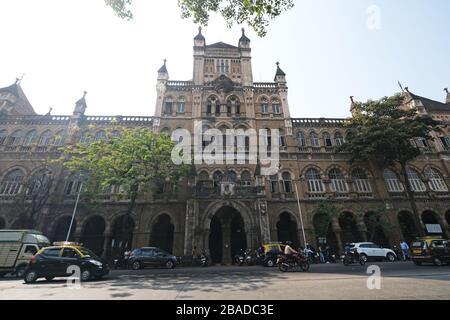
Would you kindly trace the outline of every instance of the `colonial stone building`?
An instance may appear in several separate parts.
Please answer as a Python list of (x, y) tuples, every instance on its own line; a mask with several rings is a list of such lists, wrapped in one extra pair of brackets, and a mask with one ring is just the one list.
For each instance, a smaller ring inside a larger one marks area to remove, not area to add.
[[(264, 242), (289, 240), (303, 246), (302, 222), (304, 226), (307, 242), (317, 245), (318, 238), (323, 238), (338, 251), (346, 241), (371, 240), (387, 246), (396, 245), (401, 239), (412, 240), (416, 232), (411, 207), (405, 195), (404, 184), (397, 168), (381, 168), (371, 163), (350, 164), (348, 155), (334, 152), (335, 147), (343, 143), (346, 137), (345, 119), (314, 118), (291, 118), (289, 108), (286, 75), (277, 63), (274, 82), (253, 82), (250, 40), (243, 33), (236, 46), (220, 42), (208, 45), (200, 30), (194, 39), (192, 80), (178, 81), (170, 79), (166, 61), (158, 72), (156, 109), (153, 117), (132, 116), (86, 115), (86, 96), (77, 101), (72, 115), (37, 115), (21, 89), (20, 81), (0, 90), (0, 228), (23, 228), (23, 212), (33, 213), (37, 229), (44, 231), (52, 240), (65, 240), (81, 182), (77, 173), (68, 173), (52, 161), (60, 156), (58, 147), (68, 143), (88, 142), (105, 137), (105, 131), (120, 125), (128, 127), (144, 127), (157, 133), (170, 133), (179, 127), (193, 132), (196, 121), (203, 120), (202, 129), (215, 128), (223, 132), (227, 129), (279, 129), (280, 163), (278, 174), (262, 177), (256, 164), (196, 165), (196, 178), (184, 178), (178, 186), (166, 186), (159, 192), (147, 192), (139, 199), (131, 218), (125, 215), (127, 200), (116, 196), (121, 191), (113, 189), (94, 200), (82, 198), (69, 236), (105, 256), (117, 255), (122, 247), (159, 246), (178, 255), (189, 255), (194, 246), (209, 251), (214, 262), (230, 262), (232, 254), (240, 248), (255, 248)], [(450, 211), (449, 172), (450, 134), (446, 128), (444, 133), (432, 141), (413, 141), (424, 153), (409, 165), (409, 182), (414, 190), (422, 228), (427, 224), (440, 224), (444, 236), (449, 236)], [(450, 93), (443, 103), (416, 95), (406, 89), (404, 107), (416, 106), (418, 110), (446, 123), (450, 120)], [(320, 220), (324, 213), (330, 217), (324, 229)], [(132, 227), (126, 235), (122, 232), (124, 223)]]

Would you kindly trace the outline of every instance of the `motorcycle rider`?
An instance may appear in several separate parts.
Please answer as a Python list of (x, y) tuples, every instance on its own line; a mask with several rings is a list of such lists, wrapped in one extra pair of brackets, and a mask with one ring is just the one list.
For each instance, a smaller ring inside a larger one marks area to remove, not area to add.
[(291, 247), (292, 243), (291, 241), (287, 241), (286, 240), (285, 245), (284, 253), (287, 259), (288, 260), (292, 260), (294, 254), (298, 254), (298, 252)]

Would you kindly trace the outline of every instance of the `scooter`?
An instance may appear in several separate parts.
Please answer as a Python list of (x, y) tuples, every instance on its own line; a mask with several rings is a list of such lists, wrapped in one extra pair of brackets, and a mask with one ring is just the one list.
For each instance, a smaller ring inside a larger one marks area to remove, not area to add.
[(237, 265), (242, 266), (244, 264), (245, 260), (245, 252), (244, 254), (242, 250), (237, 254), (235, 255), (234, 259), (236, 264), (239, 264)]
[(252, 250), (248, 249), (245, 253), (245, 261), (248, 266), (254, 265), (256, 260), (254, 252)]
[(202, 253), (200, 257), (200, 265), (203, 267), (207, 267), (208, 265), (208, 259), (206, 255), (207, 254)]

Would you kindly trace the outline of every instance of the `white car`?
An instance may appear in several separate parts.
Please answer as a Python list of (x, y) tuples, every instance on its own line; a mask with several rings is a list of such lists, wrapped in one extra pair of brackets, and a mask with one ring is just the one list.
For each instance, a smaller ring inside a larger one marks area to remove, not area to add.
[(370, 260), (386, 260), (390, 262), (394, 262), (397, 258), (397, 257), (394, 251), (390, 249), (384, 248), (372, 242), (360, 242), (358, 243), (354, 243), (350, 244), (350, 249), (356, 248), (358, 253), (365, 261)]

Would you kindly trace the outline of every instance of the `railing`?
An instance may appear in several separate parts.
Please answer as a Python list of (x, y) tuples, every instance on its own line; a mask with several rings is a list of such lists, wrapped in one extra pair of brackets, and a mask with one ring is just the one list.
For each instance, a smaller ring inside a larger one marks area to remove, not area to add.
[(71, 118), (70, 116), (62, 116), (58, 115), (54, 116), (50, 115), (35, 115), (15, 116), (6, 116), (0, 116), (0, 124), (9, 124), (24, 125), (28, 125), (35, 124), (40, 125), (65, 124), (69, 122)]
[(341, 127), (347, 122), (347, 119), (337, 118), (294, 118), (292, 119), (291, 120), (294, 128), (295, 127), (309, 127), (313, 126), (326, 127), (332, 127), (336, 126)]
[(170, 80), (172, 81), (167, 81), (167, 86), (170, 87), (184, 87), (193, 86), (194, 84), (194, 82), (190, 81), (176, 81)]
[(151, 124), (153, 121), (153, 117), (143, 116), (84, 116), (83, 121), (83, 122), (87, 123), (106, 124), (115, 124), (113, 123), (122, 124), (134, 125), (139, 124)]
[(253, 84), (254, 88), (261, 89), (274, 89), (278, 88), (278, 85), (276, 83), (264, 82), (257, 82)]

